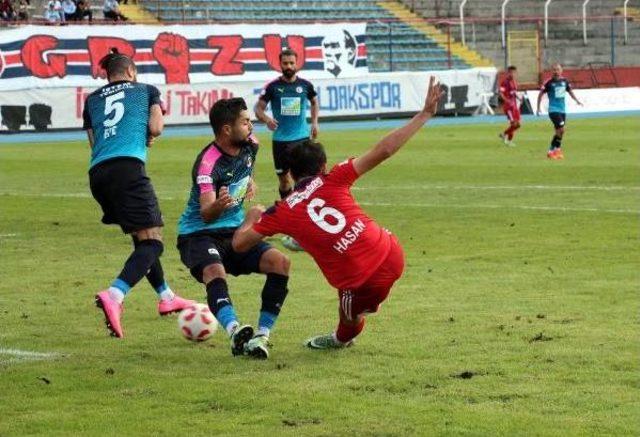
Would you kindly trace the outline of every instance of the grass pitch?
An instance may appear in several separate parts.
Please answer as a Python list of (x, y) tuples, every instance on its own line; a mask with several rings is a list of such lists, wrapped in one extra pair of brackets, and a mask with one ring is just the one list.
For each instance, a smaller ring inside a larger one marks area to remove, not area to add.
[[(337, 298), (307, 254), (290, 253), (293, 263), (289, 296), (272, 337), (272, 357), (264, 363), (230, 356), (227, 339), (220, 333), (204, 344), (191, 344), (180, 337), (175, 319), (157, 316), (155, 292), (143, 281), (128, 296), (123, 322), (126, 337), (122, 342), (106, 336), (101, 314), (93, 305), (93, 295), (112, 281), (130, 250), (130, 241), (115, 227), (101, 226), (99, 210), (88, 191), (86, 143), (0, 145), (0, 436), (49, 435), (319, 435), (636, 435), (640, 432), (638, 316), (638, 193), (639, 140), (637, 118), (614, 119), (570, 120), (565, 141), (565, 162), (547, 162), (544, 151), (552, 133), (547, 120), (526, 124), (517, 137), (518, 147), (510, 150), (499, 144), (497, 124), (426, 128), (394, 158), (358, 182), (353, 193), (371, 215), (398, 235), (406, 251), (406, 272), (377, 316), (370, 317), (365, 331), (354, 348), (326, 353), (303, 349), (302, 342), (308, 336), (333, 330), (337, 317)], [(160, 139), (150, 153), (148, 170), (159, 196), (166, 223), (163, 262), (168, 281), (181, 294), (204, 302), (204, 292), (181, 264), (175, 247), (176, 223), (188, 195), (192, 162), (208, 138)], [(331, 164), (363, 151), (383, 135), (384, 131), (322, 132)], [(230, 290), (242, 321), (256, 323), (263, 277), (230, 278)], [(277, 195), (268, 137), (264, 135), (256, 169), (260, 203), (270, 204)]]

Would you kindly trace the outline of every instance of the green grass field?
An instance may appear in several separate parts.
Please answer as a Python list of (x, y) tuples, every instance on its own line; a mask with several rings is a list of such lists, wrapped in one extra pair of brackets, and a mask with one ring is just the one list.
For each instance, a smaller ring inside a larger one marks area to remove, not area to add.
[[(308, 336), (333, 330), (337, 316), (337, 297), (306, 254), (290, 253), (293, 264), (289, 296), (273, 335), (272, 358), (262, 362), (230, 357), (227, 339), (220, 333), (202, 345), (189, 343), (179, 334), (175, 317), (159, 318), (154, 291), (142, 281), (127, 298), (123, 321), (126, 338), (120, 341), (107, 337), (100, 312), (93, 306), (93, 294), (110, 283), (130, 251), (130, 242), (117, 228), (101, 226), (99, 210), (88, 192), (86, 143), (0, 145), (0, 436), (49, 435), (226, 435), (230, 436), (299, 435), (638, 435), (640, 431), (640, 396), (638, 204), (639, 135), (637, 118), (571, 120), (565, 142), (566, 161), (550, 163), (544, 156), (551, 130), (547, 120), (525, 124), (514, 149), (503, 148), (497, 139), (498, 125), (440, 126), (426, 129), (393, 159), (358, 182), (354, 194), (371, 215), (398, 235), (406, 251), (406, 271), (379, 314), (371, 318), (354, 348), (326, 353), (306, 350), (301, 344)], [(177, 220), (186, 200), (193, 160), (208, 138), (161, 139), (151, 152), (148, 170), (159, 195), (166, 223), (164, 266), (171, 287), (188, 297), (204, 301), (204, 292), (180, 263), (175, 244)], [(366, 150), (384, 131), (322, 132), (331, 164)], [(230, 278), (230, 289), (241, 319), (256, 323), (263, 277)], [(260, 136), (264, 146), (256, 167), (260, 202), (269, 204), (277, 197), (268, 136)], [(7, 349), (57, 354), (39, 357), (11, 355)]]

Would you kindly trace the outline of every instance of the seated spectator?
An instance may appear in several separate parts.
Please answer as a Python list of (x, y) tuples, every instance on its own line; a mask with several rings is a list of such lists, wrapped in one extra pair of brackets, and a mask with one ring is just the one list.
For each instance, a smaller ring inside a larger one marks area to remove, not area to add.
[(63, 0), (62, 5), (64, 16), (65, 21), (74, 21), (78, 18), (77, 17), (76, 13), (77, 9), (76, 3), (72, 0)]
[(28, 0), (19, 0), (16, 4), (17, 16), (17, 20), (24, 21), (28, 21), (29, 19), (29, 15), (28, 10), (29, 4)]
[(78, 0), (77, 5), (77, 19), (81, 21), (86, 17), (88, 17), (88, 20), (91, 24), (92, 20), (92, 13), (90, 0)]
[(105, 19), (110, 19), (114, 21), (128, 21), (127, 17), (120, 13), (118, 1), (116, 0), (105, 0), (103, 8), (103, 11)]
[(62, 6), (59, 0), (49, 0), (46, 7), (45, 14), (45, 18), (51, 23), (64, 23), (64, 16), (62, 10)]
[(10, 0), (0, 0), (0, 19), (4, 20), (5, 21), (11, 21), (15, 19), (15, 12)]

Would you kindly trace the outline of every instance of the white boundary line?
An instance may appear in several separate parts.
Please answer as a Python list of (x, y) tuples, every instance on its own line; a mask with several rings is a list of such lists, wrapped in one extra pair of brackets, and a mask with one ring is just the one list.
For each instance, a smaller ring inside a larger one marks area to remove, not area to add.
[[(18, 349), (14, 349), (0, 348), (0, 363), (5, 362), (34, 361), (52, 360), (60, 356), (60, 354), (53, 352), (39, 352), (27, 351)], [(3, 355), (10, 357), (8, 360), (2, 360)]]
[[(360, 201), (359, 204), (364, 206), (395, 207), (438, 208), (473, 209), (512, 209), (569, 212), (595, 212), (625, 214), (640, 214), (640, 210), (586, 207), (535, 206), (525, 205), (457, 204), (413, 203), (404, 203), (372, 202)], [(541, 189), (592, 190), (636, 190), (640, 187), (591, 187), (585, 186), (581, 187), (561, 186), (494, 186), (432, 186), (402, 187), (406, 189), (438, 189), (465, 189), (474, 190), (491, 189), (495, 190), (502, 189), (508, 190), (523, 189)], [(5, 192), (0, 195), (22, 197), (77, 198), (90, 198), (90, 193), (29, 193)], [(397, 189), (396, 187), (361, 187), (360, 190)], [(158, 196), (162, 200), (186, 200), (186, 197)]]

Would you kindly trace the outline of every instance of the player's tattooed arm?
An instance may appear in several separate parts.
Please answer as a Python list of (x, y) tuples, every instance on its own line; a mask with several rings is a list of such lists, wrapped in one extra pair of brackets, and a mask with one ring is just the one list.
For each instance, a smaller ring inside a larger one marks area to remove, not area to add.
[(87, 129), (86, 131), (90, 147), (93, 148), (94, 142), (94, 137), (93, 130), (91, 129)]
[(316, 95), (310, 101), (311, 123), (311, 139), (317, 139), (319, 132), (319, 124), (318, 120), (319, 116), (319, 103)]
[(230, 195), (227, 187), (220, 187), (219, 194), (217, 197), (215, 191), (208, 192), (200, 194), (200, 213), (203, 220), (208, 223), (214, 221), (218, 218), (229, 208), (235, 205), (235, 201)]
[(432, 75), (429, 82), (427, 94), (424, 105), (421, 111), (417, 114), (406, 124), (388, 134), (371, 149), (361, 156), (354, 159), (353, 165), (356, 172), (361, 175), (374, 168), (397, 152), (401, 147), (419, 131), (422, 127), (436, 112), (438, 107), (438, 103), (443, 94), (441, 87)]
[(273, 118), (268, 116), (265, 111), (268, 103), (261, 99), (259, 99), (254, 108), (256, 117), (258, 120), (266, 124), (269, 129), (273, 131), (277, 129), (279, 123)]
[(257, 205), (246, 211), (245, 219), (240, 227), (235, 231), (232, 243), (233, 250), (240, 253), (245, 252), (249, 250), (261, 241), (264, 237), (263, 235), (253, 230), (253, 226), (260, 218), (265, 209), (262, 205)]

